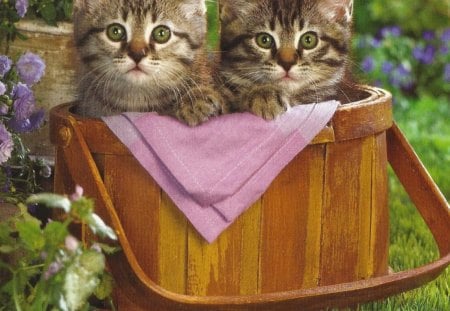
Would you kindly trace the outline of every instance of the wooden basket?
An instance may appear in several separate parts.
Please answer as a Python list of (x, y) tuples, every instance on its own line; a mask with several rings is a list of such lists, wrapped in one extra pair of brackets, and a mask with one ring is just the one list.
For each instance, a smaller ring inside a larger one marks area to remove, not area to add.
[[(117, 231), (123, 251), (108, 260), (117, 283), (118, 310), (305, 310), (329, 307), (340, 307), (381, 298), (417, 287), (437, 277), (450, 262), (450, 212), (448, 204), (392, 120), (391, 96), (383, 90), (361, 86), (365, 99), (341, 106), (328, 127), (282, 171), (263, 196), (211, 245), (207, 244), (195, 231), (166, 195), (101, 120), (84, 119), (70, 113), (71, 103), (57, 107), (51, 111), (51, 139), (57, 147), (55, 186), (57, 193), (72, 193), (75, 184), (82, 185), (87, 195), (96, 199), (97, 212)], [(395, 274), (388, 274), (388, 235), (387, 168), (388, 160), (432, 231), (440, 250), (441, 259), (424, 267)]]

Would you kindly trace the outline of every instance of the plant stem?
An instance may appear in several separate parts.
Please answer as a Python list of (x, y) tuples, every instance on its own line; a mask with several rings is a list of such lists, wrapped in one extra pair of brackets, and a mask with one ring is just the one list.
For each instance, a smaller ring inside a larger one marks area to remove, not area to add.
[(21, 268), (18, 270), (24, 271), (35, 270), (33, 269), (43, 268), (44, 266), (44, 264), (40, 264), (38, 265), (30, 266)]
[(15, 305), (16, 311), (22, 311), (22, 308), (21, 308), (19, 299), (17, 291), (17, 273), (15, 272), (13, 272), (13, 297)]

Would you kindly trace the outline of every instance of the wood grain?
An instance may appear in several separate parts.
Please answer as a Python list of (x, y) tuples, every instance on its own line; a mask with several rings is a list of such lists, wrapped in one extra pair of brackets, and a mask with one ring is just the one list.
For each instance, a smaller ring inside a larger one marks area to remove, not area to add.
[(104, 162), (104, 183), (120, 218), (124, 229), (127, 233), (131, 246), (143, 269), (148, 276), (153, 280), (157, 280), (159, 271), (157, 264), (159, 256), (159, 250), (157, 241), (159, 240), (159, 223), (160, 189), (152, 178), (145, 172), (134, 158), (129, 156), (124, 156), (106, 155)]
[[(106, 153), (93, 155), (90, 146), (102, 145), (102, 141), (95, 141), (95, 135), (87, 134), (91, 120), (75, 119), (66, 106), (53, 111), (51, 116), (52, 140), (58, 145), (57, 174), (58, 189), (66, 190), (71, 183), (85, 186), (86, 194), (95, 199), (99, 212), (117, 231), (123, 251), (107, 259), (118, 283), (120, 310), (312, 310), (330, 307), (342, 307), (380, 298), (419, 286), (438, 276), (450, 264), (450, 210), (447, 202), (431, 179), (405, 139), (395, 126), (386, 133), (375, 127), (370, 135), (309, 146), (278, 176), (260, 201), (234, 223), (215, 243), (207, 244), (179, 213), (150, 177), (142, 172), (133, 158), (123, 154)], [(387, 246), (388, 230), (386, 161), (387, 157), (430, 228), (442, 253), (440, 259), (423, 267), (391, 275), (387, 274)], [(358, 103), (354, 109), (366, 109), (366, 103)], [(375, 90), (372, 100), (378, 101)], [(97, 136), (104, 138), (108, 133)]]

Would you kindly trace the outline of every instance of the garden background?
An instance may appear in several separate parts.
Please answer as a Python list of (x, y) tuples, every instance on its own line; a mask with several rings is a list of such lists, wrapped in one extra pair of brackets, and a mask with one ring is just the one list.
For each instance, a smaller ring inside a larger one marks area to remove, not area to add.
[[(401, 1), (379, 0), (355, 0), (355, 28), (356, 36), (354, 42), (355, 72), (367, 83), (378, 85), (391, 91), (394, 96), (394, 117), (445, 196), (450, 198), (450, 21), (450, 0), (415, 0)], [(397, 180), (390, 173), (390, 215), (391, 227), (390, 266), (397, 271), (419, 266), (439, 256), (431, 235)], [(450, 310), (450, 269), (446, 273), (426, 287), (400, 295), (382, 302), (365, 305), (361, 310)]]
[[(359, 81), (384, 88), (392, 92), (394, 100), (394, 117), (446, 198), (450, 196), (450, 0), (355, 0), (355, 34), (353, 44), (353, 70)], [(392, 171), (390, 171), (390, 235), (389, 264), (395, 272), (417, 267), (438, 258), (438, 251), (431, 234)], [(361, 306), (360, 310), (450, 310), (450, 268), (436, 280), (422, 288), (399, 295), (380, 302), (372, 303)], [(210, 42), (217, 42), (216, 30), (212, 28), (210, 32)], [(214, 10), (210, 10), (210, 25), (216, 25)], [(214, 9), (215, 1), (209, 1), (209, 6)]]

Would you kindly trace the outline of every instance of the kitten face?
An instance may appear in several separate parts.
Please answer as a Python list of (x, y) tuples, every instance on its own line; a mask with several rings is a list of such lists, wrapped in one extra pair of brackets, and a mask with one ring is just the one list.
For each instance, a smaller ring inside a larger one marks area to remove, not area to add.
[[(274, 86), (282, 91), (282, 95), (293, 98), (300, 94), (317, 97), (317, 90), (322, 90), (333, 87), (342, 79), (347, 61), (351, 33), (350, 29), (351, 21), (352, 1), (346, 0), (289, 0), (280, 1), (274, 0), (246, 1), (237, 0), (228, 0), (223, 3), (221, 9), (222, 31), (221, 47), (224, 52), (222, 70), (225, 78), (225, 82), (235, 86), (246, 87), (257, 84)], [(329, 90), (322, 93), (328, 96)]]
[(82, 66), (81, 75), (81, 87), (85, 93), (94, 93), (99, 89), (105, 94), (95, 94), (101, 97), (113, 97), (118, 99), (112, 105), (119, 106), (130, 105), (126, 107), (117, 107), (121, 110), (149, 110), (145, 107), (159, 103), (155, 98), (167, 92), (181, 92), (188, 87), (187, 82), (192, 74), (191, 67), (203, 43), (206, 31), (205, 6), (203, 1), (195, 0), (182, 1), (178, 0), (159, 1), (155, 0), (137, 0), (133, 1), (117, 0), (110, 1), (102, 0), (75, 0), (74, 5), (74, 35)]

